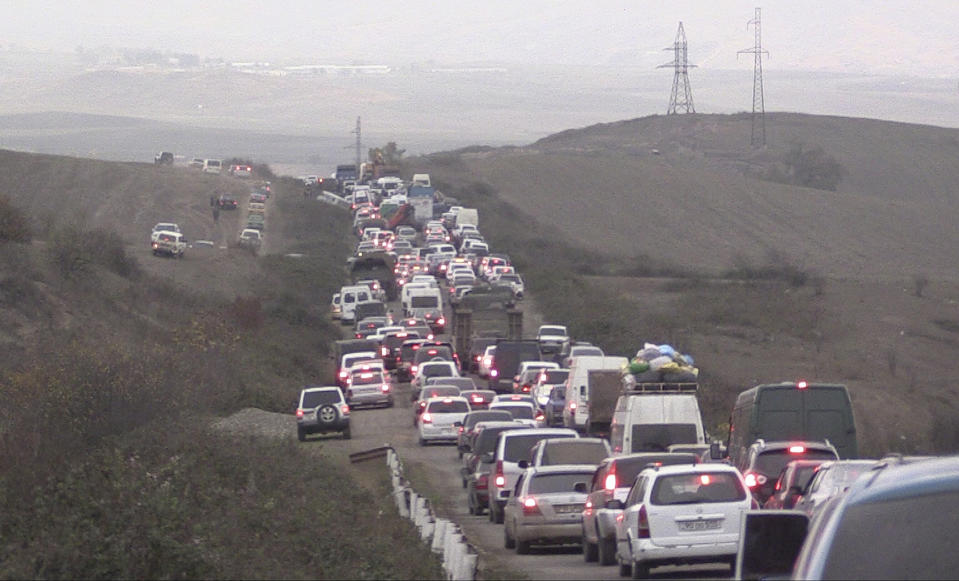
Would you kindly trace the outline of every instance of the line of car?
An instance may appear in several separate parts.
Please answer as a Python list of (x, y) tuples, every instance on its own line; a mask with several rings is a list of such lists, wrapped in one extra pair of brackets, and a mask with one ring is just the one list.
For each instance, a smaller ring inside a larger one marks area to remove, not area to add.
[[(710, 562), (729, 564), (737, 576), (793, 575), (797, 578), (856, 577), (950, 577), (957, 561), (940, 531), (958, 532), (959, 458), (912, 458), (856, 459), (855, 427), (848, 395), (843, 386), (797, 382), (758, 386), (739, 395), (731, 415), (732, 434), (725, 447), (697, 435), (694, 441), (665, 444), (659, 452), (612, 445), (606, 438), (586, 437), (570, 426), (571, 367), (584, 357), (606, 358), (598, 347), (573, 341), (563, 324), (541, 326), (534, 348), (509, 359), (502, 339), (486, 338), (471, 345), (468, 361), (458, 362), (451, 344), (426, 335), (441, 330), (424, 319), (406, 318), (396, 326), (386, 313), (352, 341), (369, 341), (360, 364), (382, 366), (381, 396), (390, 371), (413, 384), (413, 422), (420, 444), (455, 443), (468, 512), (502, 525), (503, 547), (524, 555), (537, 546), (580, 544), (585, 561), (618, 566), (620, 575), (644, 579), (658, 566)], [(432, 243), (434, 251), (405, 253), (414, 258), (397, 262), (397, 284), (445, 288), (457, 296), (456, 271), (470, 269), (474, 280), (493, 274), (491, 267), (461, 254), (430, 260), (455, 240), (443, 224), (430, 223), (418, 235), (405, 237), (411, 244)], [(394, 244), (400, 230), (388, 234), (376, 229), (357, 253)], [(339, 362), (347, 393), (358, 364), (343, 358), (350, 347), (341, 341)], [(859, 541), (875, 522), (891, 523), (876, 543)], [(373, 281), (365, 281), (354, 303), (375, 301)], [(330, 306), (334, 316), (342, 316), (343, 292)], [(898, 541), (898, 524), (918, 541)], [(467, 373), (476, 372), (492, 389), (482, 389)], [(355, 315), (357, 334), (364, 320)], [(643, 395), (643, 402), (662, 401)], [(412, 301), (404, 301), (405, 316)]]

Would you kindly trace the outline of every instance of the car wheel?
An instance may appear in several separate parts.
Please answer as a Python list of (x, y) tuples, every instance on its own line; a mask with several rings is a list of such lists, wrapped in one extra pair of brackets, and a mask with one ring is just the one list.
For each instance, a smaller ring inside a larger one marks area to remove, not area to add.
[(598, 561), (601, 566), (606, 566), (615, 564), (616, 560), (616, 555), (615, 538), (600, 538), (598, 545)]
[(631, 577), (632, 573), (632, 564), (621, 561), (620, 560), (618, 570), (619, 568), (619, 577)]
[(342, 432), (342, 436), (344, 440), (350, 440), (351, 438), (351, 429), (348, 427)]
[(509, 526), (504, 526), (504, 547), (507, 549), (514, 549), (516, 546), (516, 540), (511, 537), (509, 530)]
[(520, 555), (524, 555), (529, 554), (531, 545), (529, 541), (522, 541), (516, 540), (516, 553)]
[(332, 423), (338, 419), (339, 415), (335, 406), (327, 404), (321, 407), (316, 414), (318, 419), (322, 422), (326, 424)]
[(582, 540), (582, 545), (584, 560), (586, 562), (596, 562), (598, 558), (598, 549), (597, 544), (589, 542), (584, 533)]
[[(496, 507), (494, 517), (494, 524), (504, 524), (504, 515), (502, 509), (498, 508), (498, 504), (493, 503)], [(491, 508), (491, 512), (495, 511)]]
[(419, 439), (419, 445), (425, 447), (427, 444), (426, 440), (421, 437)]
[(631, 571), (633, 579), (648, 579), (650, 572), (650, 568), (648, 564), (641, 562), (636, 561), (632, 565), (632, 571)]
[(301, 443), (302, 442), (306, 441), (306, 433), (301, 427), (297, 427), (297, 433), (298, 439)]

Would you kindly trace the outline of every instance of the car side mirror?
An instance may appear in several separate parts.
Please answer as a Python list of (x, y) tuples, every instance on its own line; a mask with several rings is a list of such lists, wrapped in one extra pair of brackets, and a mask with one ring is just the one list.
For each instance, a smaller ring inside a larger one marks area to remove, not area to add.
[(581, 493), (585, 494), (588, 493), (588, 486), (586, 482), (577, 482), (574, 486), (574, 492)]
[(604, 504), (604, 508), (612, 510), (625, 510), (625, 505), (622, 500), (614, 499), (610, 499)]
[(527, 469), (529, 466), (529, 462), (526, 460), (520, 460), (518, 463), (518, 467), (522, 469)]

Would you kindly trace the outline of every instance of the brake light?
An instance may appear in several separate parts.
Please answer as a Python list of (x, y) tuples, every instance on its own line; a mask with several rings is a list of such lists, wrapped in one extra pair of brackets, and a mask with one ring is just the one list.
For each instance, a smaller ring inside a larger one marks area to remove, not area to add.
[(638, 538), (650, 538), (650, 530), (648, 517), (645, 505), (642, 505), (639, 511), (638, 518)]
[(415, 375), (417, 372), (418, 366), (416, 365), (412, 365), (410, 371), (411, 374)]
[(488, 485), (489, 479), (488, 474), (484, 473), (479, 476), (475, 485), (475, 489), (488, 489)]
[(381, 347), (381, 354), (384, 358), (385, 357), (389, 354), (389, 349), (386, 347)]
[(471, 399), (473, 403), (482, 403), (484, 402), (484, 398), (482, 395), (478, 395), (474, 394)]
[(459, 426), (458, 429), (458, 434), (460, 434), (464, 433), (465, 429), (465, 427), (463, 426)]
[(524, 515), (532, 515), (541, 514), (538, 504), (535, 497), (526, 497), (523, 501), (522, 505)]
[(297, 418), (301, 418), (304, 417), (304, 410), (300, 408), (299, 407), (296, 411), (296, 416)]
[(569, 407), (570, 411), (575, 411), (577, 407), (577, 406), (576, 402), (570, 402)]
[(804, 454), (806, 450), (804, 446), (800, 445), (793, 445), (788, 448), (790, 454)]
[(494, 368), (490, 370), (490, 376), (494, 378), (498, 377), (498, 370)]
[(391, 386), (388, 384), (382, 384), (381, 389), (382, 392), (385, 393), (389, 393), (391, 389)]
[(424, 412), (421, 417), (421, 421), (425, 424), (427, 424), (432, 423), (432, 417), (430, 413), (428, 412)]
[(492, 363), (492, 357), (487, 356), (483, 358), (483, 365), (487, 367), (489, 367)]
[(711, 479), (710, 475), (706, 474), (702, 474), (700, 477), (700, 481), (701, 485), (706, 486), (710, 485), (711, 483)]
[(350, 413), (350, 409), (348, 404), (343, 404), (341, 407), (341, 411), (343, 415), (347, 415)]
[(537, 411), (535, 415), (535, 420), (540, 422), (545, 420), (545, 414), (541, 411)]
[(807, 388), (808, 386), (807, 382), (805, 381), (799, 381), (797, 384), (797, 389), (798, 389), (802, 390)]
[(441, 316), (441, 317), (437, 319), (436, 324), (437, 322), (437, 325), (441, 326), (445, 325), (445, 318)]
[(496, 466), (496, 472), (494, 480), (494, 485), (499, 488), (506, 487), (506, 480), (503, 468), (503, 461), (498, 459)]
[(521, 386), (521, 391), (525, 393), (529, 393), (530, 389), (531, 388), (529, 384), (525, 384)]
[(604, 488), (608, 491), (614, 491), (617, 487), (618, 483), (618, 479), (616, 473), (616, 464), (614, 461), (611, 465), (610, 471), (607, 475), (604, 484)]
[(344, 380), (348, 378), (349, 375), (347, 371), (345, 370), (341, 370), (339, 373), (339, 377)]
[(744, 479), (746, 484), (748, 488), (753, 488), (764, 485), (767, 481), (767, 477), (764, 475), (750, 472), (745, 475)]

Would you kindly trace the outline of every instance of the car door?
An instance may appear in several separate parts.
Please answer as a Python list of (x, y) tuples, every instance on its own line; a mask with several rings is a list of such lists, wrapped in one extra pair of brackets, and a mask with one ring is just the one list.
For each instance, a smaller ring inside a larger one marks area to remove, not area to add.
[(645, 496), (649, 478), (645, 475), (639, 475), (635, 481), (626, 498), (624, 512), (617, 520), (616, 530), (617, 552), (622, 562), (632, 562), (630, 539), (638, 538), (638, 518)]

